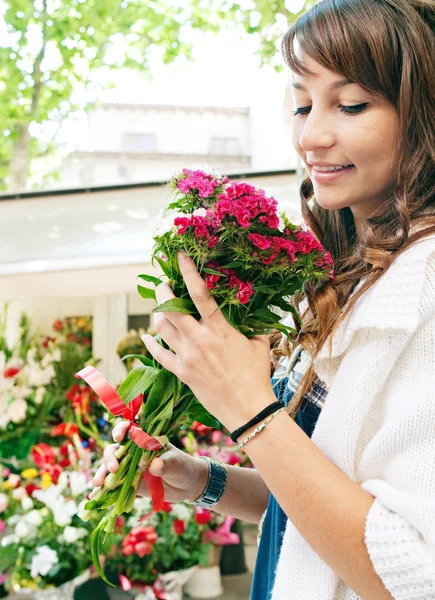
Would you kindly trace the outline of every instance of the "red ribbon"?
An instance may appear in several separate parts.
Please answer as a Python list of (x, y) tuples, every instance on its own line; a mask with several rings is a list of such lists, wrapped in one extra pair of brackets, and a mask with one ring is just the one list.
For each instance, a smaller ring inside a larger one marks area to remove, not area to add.
[[(148, 435), (141, 428), (136, 425), (135, 420), (143, 402), (143, 394), (139, 395), (126, 406), (123, 401), (107, 380), (103, 376), (98, 370), (91, 366), (87, 366), (76, 374), (76, 377), (85, 381), (94, 391), (99, 397), (104, 406), (115, 416), (119, 416), (129, 421), (129, 425), (130, 437), (136, 445), (143, 449), (154, 451), (162, 449), (163, 445), (158, 439)], [(162, 509), (164, 502), (164, 490), (163, 483), (160, 477), (155, 477), (147, 471), (142, 475), (151, 495), (153, 512), (158, 512)]]

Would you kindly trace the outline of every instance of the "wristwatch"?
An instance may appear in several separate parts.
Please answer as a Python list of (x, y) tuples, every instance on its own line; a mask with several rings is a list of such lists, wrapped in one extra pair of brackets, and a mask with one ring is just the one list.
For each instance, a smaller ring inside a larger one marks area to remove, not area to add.
[(203, 492), (200, 497), (193, 501), (187, 501), (189, 503), (202, 508), (210, 508), (216, 505), (220, 500), (225, 490), (227, 479), (227, 470), (225, 465), (207, 457), (200, 457), (204, 460), (206, 460), (209, 466), (209, 474), (207, 484)]

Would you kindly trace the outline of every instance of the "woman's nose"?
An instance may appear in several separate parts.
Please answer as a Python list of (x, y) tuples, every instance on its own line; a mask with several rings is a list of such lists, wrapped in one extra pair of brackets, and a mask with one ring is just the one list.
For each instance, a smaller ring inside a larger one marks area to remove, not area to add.
[(311, 110), (304, 123), (299, 142), (304, 151), (309, 152), (321, 147), (328, 148), (334, 144), (335, 136), (330, 121), (327, 116), (318, 111)]

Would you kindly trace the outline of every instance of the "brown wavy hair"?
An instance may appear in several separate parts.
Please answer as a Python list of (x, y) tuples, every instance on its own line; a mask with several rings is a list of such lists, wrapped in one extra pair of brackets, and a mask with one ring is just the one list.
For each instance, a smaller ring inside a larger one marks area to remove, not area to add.
[[(432, 65), (435, 54), (435, 0), (322, 0), (296, 22), (285, 35), (281, 43), (284, 60), (291, 70), (301, 75), (311, 74), (296, 57), (294, 50), (295, 37), (304, 52), (327, 69), (351, 80), (370, 92), (385, 98), (397, 109), (400, 125), (394, 178), (395, 182), (384, 203), (363, 222), (357, 235), (351, 209), (327, 210), (317, 204), (310, 178), (305, 178), (300, 189), (302, 216), (315, 236), (334, 256), (336, 278), (321, 286), (305, 285), (302, 292), (291, 299), (302, 320), (302, 326), (296, 325), (298, 336), (297, 342), (276, 344), (278, 336), (272, 336), (272, 356), (276, 359), (284, 354), (289, 355), (297, 343), (310, 353), (313, 359), (289, 405), (288, 412), (294, 419), (306, 392), (310, 391), (316, 378), (314, 363), (319, 351), (342, 320), (347, 317), (357, 301), (383, 274), (399, 254), (422, 237), (435, 232), (435, 70)], [(300, 302), (306, 297), (308, 308), (300, 315)], [(350, 300), (351, 294), (362, 278), (366, 279)]]

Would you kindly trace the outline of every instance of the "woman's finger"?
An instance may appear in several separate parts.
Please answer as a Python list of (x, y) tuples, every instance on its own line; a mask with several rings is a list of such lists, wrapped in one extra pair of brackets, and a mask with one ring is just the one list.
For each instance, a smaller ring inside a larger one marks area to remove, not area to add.
[(93, 499), (100, 490), (101, 488), (101, 486), (97, 487), (94, 487), (94, 488), (90, 493), (88, 496), (88, 499), (91, 500)]
[(112, 444), (105, 448), (104, 453), (104, 463), (106, 467), (109, 471), (113, 473), (117, 471), (119, 467), (118, 459), (115, 456), (115, 452), (119, 449), (119, 444)]
[[(177, 329), (184, 332), (186, 334), (194, 336), (198, 329), (199, 325), (197, 320), (190, 314), (178, 312), (165, 312), (164, 314), (167, 320)], [(163, 304), (168, 301), (176, 298), (169, 284), (167, 283), (163, 283), (156, 288), (156, 300), (159, 305)], [(155, 316), (159, 314), (155, 312)]]
[(97, 487), (101, 487), (103, 484), (107, 473), (107, 469), (105, 464), (104, 464), (99, 467), (92, 480), (92, 483)]
[(177, 353), (181, 348), (182, 341), (180, 333), (176, 327), (169, 321), (163, 313), (156, 313), (154, 317), (154, 322), (156, 331), (159, 335), (170, 348)]
[(121, 442), (124, 438), (128, 429), (129, 425), (129, 421), (121, 421), (123, 422), (117, 424), (114, 428), (112, 432), (112, 436), (115, 442)]

